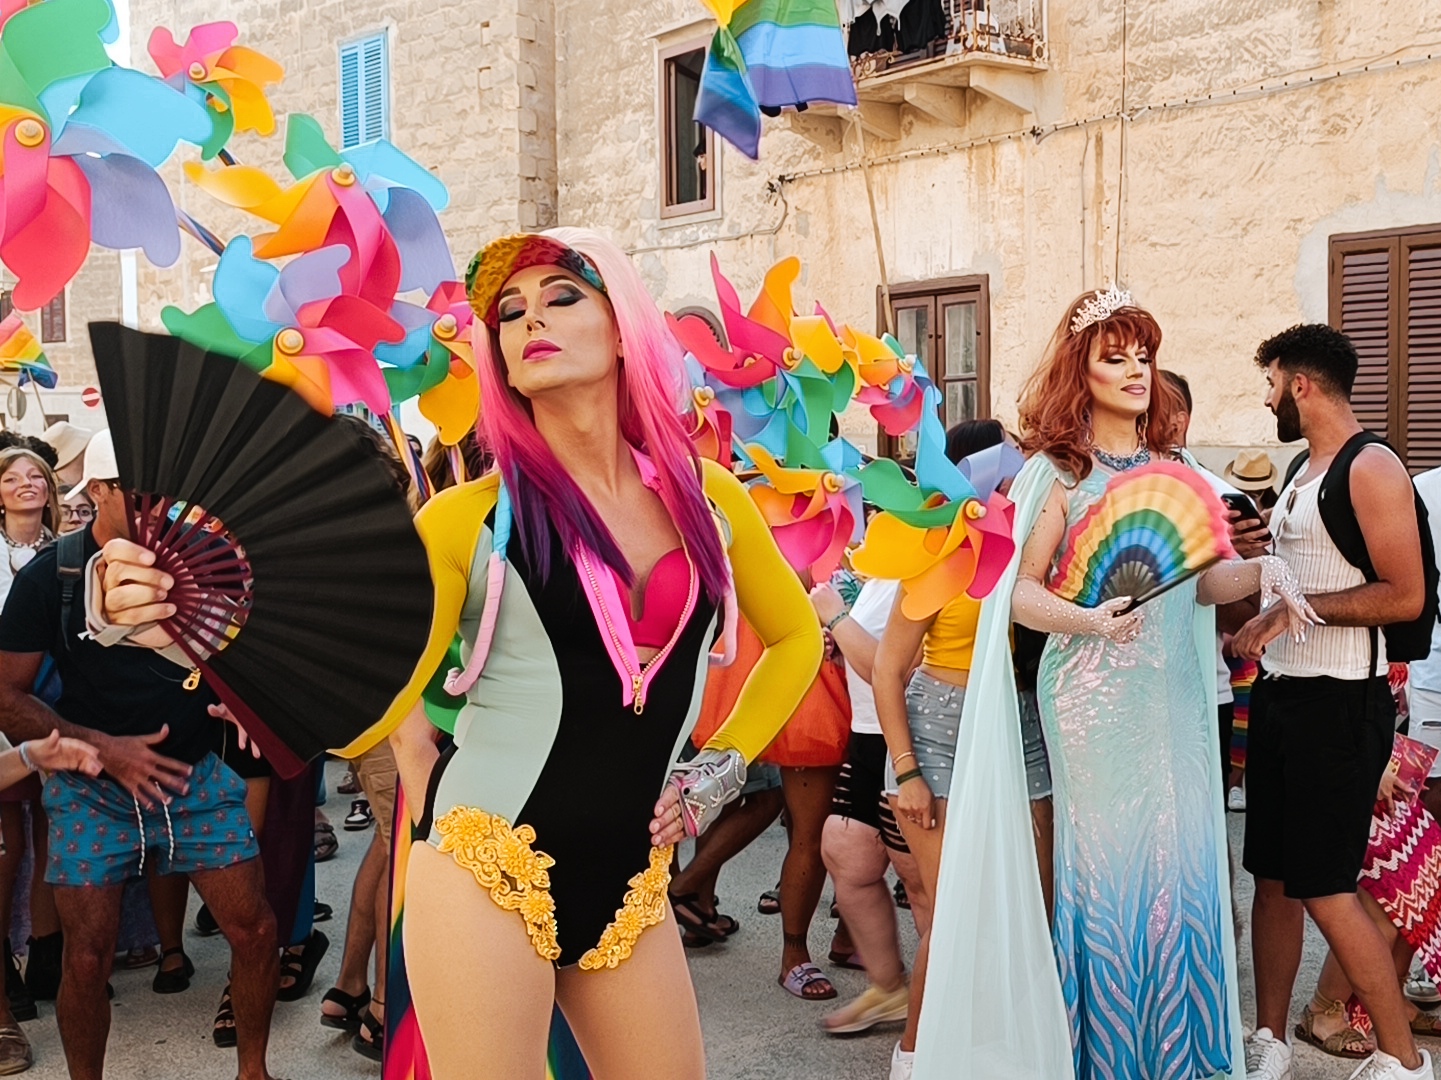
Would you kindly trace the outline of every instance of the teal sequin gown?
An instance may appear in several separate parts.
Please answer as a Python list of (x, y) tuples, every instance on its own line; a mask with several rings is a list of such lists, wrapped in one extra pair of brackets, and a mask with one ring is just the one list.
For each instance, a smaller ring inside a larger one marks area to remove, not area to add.
[[(1098, 637), (1052, 635), (1040, 665), (1038, 698), (1054, 783), (1056, 892), (1053, 938), (1074, 1048), (1077, 1080), (1195, 1080), (1230, 1070), (1233, 1040), (1225, 948), (1229, 881), (1224, 881), (1211, 778), (1218, 742), (1205, 681), (1215, 674), (1201, 669), (1194, 632), (1196, 589), (1193, 580), (1144, 605), (1144, 625), (1136, 643), (1124, 647)], [(1101, 466), (1069, 493), (1068, 535), (1099, 496), (1113, 473)]]

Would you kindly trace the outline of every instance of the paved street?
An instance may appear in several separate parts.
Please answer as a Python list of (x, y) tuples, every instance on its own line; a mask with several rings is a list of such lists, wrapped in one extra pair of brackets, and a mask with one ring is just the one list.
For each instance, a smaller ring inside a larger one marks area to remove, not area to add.
[[(842, 1077), (852, 1080), (884, 1080), (895, 1029), (841, 1039), (821, 1037), (814, 1024), (826, 1006), (802, 1003), (777, 987), (780, 921), (755, 914), (757, 894), (774, 884), (784, 845), (784, 832), (773, 827), (727, 871), (721, 882), (722, 908), (739, 916), (744, 927), (734, 942), (691, 953), (705, 1033), (710, 1077), (716, 1080), (802, 1080)], [(167, 998), (153, 994), (148, 986), (154, 970), (117, 973), (108, 1075), (123, 1080), (227, 1080), (234, 1077), (234, 1056), (211, 1045), (210, 1025), (224, 980), (228, 953), (221, 938), (202, 939), (188, 933), (186, 945), (199, 969), (189, 992)], [(369, 834), (341, 833), (340, 856), (319, 868), (319, 897), (336, 908), (336, 919), (322, 927), (333, 943), (309, 997), (302, 1002), (278, 1005), (271, 1062), (278, 1076), (301, 1080), (378, 1077), (380, 1069), (353, 1053), (342, 1035), (317, 1025), (318, 1000), (337, 970), (349, 885)], [(51, 1007), (46, 1005), (39, 1020), (25, 1025), (36, 1051), (35, 1080), (59, 1080), (66, 1076)], [(1355, 1066), (1301, 1047), (1295, 1080), (1345, 1080)], [(1297, 994), (1298, 1002), (1311, 992), (1322, 955), (1320, 939), (1312, 930)], [(863, 988), (863, 975), (823, 965), (844, 997)], [(812, 955), (824, 959), (832, 926), (822, 912), (812, 931)], [(1243, 1016), (1252, 1015), (1247, 940), (1243, 940)], [(328, 811), (337, 822), (349, 803), (332, 794)], [(1237, 891), (1243, 912), (1249, 907), (1250, 882), (1243, 879)], [(1230, 815), (1233, 842), (1239, 843), (1240, 817)], [(340, 770), (332, 765), (331, 791)]]

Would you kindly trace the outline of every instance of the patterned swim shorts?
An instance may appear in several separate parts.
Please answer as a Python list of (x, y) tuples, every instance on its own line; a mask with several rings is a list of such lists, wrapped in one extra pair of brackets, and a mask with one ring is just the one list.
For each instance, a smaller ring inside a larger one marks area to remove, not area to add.
[(244, 803), (246, 789), (243, 781), (213, 753), (194, 765), (188, 795), (174, 796), (168, 805), (144, 809), (121, 785), (106, 777), (94, 778), (60, 771), (45, 784), (42, 800), (50, 822), (50, 847), (46, 878), (51, 885), (103, 887), (121, 884), (140, 873), (147, 860), (155, 859), (157, 872), (165, 874), (221, 869), (258, 856), (258, 847)]

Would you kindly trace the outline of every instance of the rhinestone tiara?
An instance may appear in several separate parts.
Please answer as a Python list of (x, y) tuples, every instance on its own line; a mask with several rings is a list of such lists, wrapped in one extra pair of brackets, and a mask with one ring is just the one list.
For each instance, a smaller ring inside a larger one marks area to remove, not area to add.
[(1119, 289), (1114, 286), (1088, 300), (1078, 309), (1069, 326), (1073, 335), (1079, 333), (1089, 326), (1105, 320), (1122, 308), (1134, 306), (1132, 295), (1129, 291)]

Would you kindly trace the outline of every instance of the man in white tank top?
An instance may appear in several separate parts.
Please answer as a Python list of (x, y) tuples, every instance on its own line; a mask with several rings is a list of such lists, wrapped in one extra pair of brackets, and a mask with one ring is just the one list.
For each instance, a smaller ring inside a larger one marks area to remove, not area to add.
[(1285, 443), (1306, 438), (1311, 458), (1283, 491), (1270, 523), (1278, 555), (1285, 558), (1324, 623), (1298, 642), (1285, 635), (1284, 605), (1275, 605), (1246, 624), (1235, 637), (1235, 653), (1263, 663), (1253, 693), (1247, 769), (1248, 806), (1243, 864), (1256, 878), (1252, 922), (1258, 1029), (1246, 1042), (1250, 1080), (1290, 1080), (1289, 1008), (1303, 943), (1304, 914), (1310, 913), (1374, 1021), (1378, 1051), (1357, 1075), (1365, 1080), (1434, 1080), (1430, 1057), (1413, 1042), (1390, 950), (1358, 900), (1356, 884), (1365, 856), (1374, 802), (1392, 747), (1396, 711), (1384, 677), (1387, 669), (1384, 639), (1372, 657), (1369, 628), (1415, 619), (1423, 608), (1424, 574), (1410, 478), (1400, 460), (1384, 446), (1366, 446), (1352, 461), (1349, 480), (1352, 504), (1379, 580), (1370, 583), (1338, 551), (1319, 515), (1318, 493), (1337, 451), (1362, 430), (1349, 404), (1358, 358), (1349, 340), (1329, 326), (1297, 326), (1263, 343), (1256, 357), (1268, 380), (1267, 405), (1276, 416), (1278, 436)]

